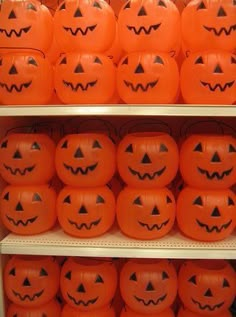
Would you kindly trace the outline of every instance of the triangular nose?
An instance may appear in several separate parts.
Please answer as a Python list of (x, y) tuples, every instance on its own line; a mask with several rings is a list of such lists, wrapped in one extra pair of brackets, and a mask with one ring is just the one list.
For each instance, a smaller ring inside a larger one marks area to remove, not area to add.
[(23, 211), (23, 208), (20, 202), (18, 202), (16, 206), (16, 209), (14, 210), (19, 211)]
[(215, 152), (211, 160), (211, 162), (212, 162), (216, 163), (221, 162), (220, 158), (217, 152)]
[(82, 17), (83, 16), (79, 8), (78, 8), (75, 13), (74, 16), (75, 17)]
[(153, 291), (154, 289), (154, 288), (151, 282), (150, 282), (147, 284), (146, 291)]
[(150, 164), (151, 162), (151, 161), (147, 153), (146, 152), (142, 159), (141, 163), (146, 164)]
[(22, 285), (25, 286), (31, 286), (30, 281), (29, 282), (28, 278), (25, 278)]
[(82, 205), (79, 210), (78, 213), (81, 214), (87, 214), (88, 213), (87, 210), (84, 205)]
[(139, 11), (138, 14), (138, 16), (146, 16), (147, 14), (145, 8), (142, 6)]
[(144, 70), (141, 64), (139, 63), (135, 71), (135, 73), (144, 73)]
[(222, 69), (219, 64), (217, 65), (216, 66), (214, 70), (214, 73), (223, 73)]
[(84, 73), (84, 72), (83, 68), (81, 64), (78, 64), (74, 71), (74, 73)]
[(218, 17), (222, 17), (227, 16), (227, 15), (224, 9), (222, 8), (224, 7), (220, 7), (217, 14)]
[(85, 293), (85, 289), (83, 285), (84, 284), (80, 284), (77, 289), (77, 292), (81, 293)]
[(211, 215), (213, 217), (220, 217), (221, 215), (219, 209), (216, 207), (215, 207)]
[(159, 215), (160, 213), (157, 207), (155, 206), (153, 209), (151, 214), (154, 215)]
[(18, 74), (16, 67), (13, 65), (12, 65), (9, 71), (9, 74), (12, 75)]
[(78, 148), (75, 153), (74, 156), (76, 158), (83, 158), (84, 156), (80, 148)]
[(208, 297), (212, 297), (213, 295), (210, 289), (206, 289), (208, 290), (205, 292), (204, 296)]
[(12, 9), (8, 17), (10, 19), (15, 19), (16, 17), (15, 13)]
[(13, 156), (13, 159), (21, 159), (22, 157), (19, 151), (17, 150), (16, 150)]

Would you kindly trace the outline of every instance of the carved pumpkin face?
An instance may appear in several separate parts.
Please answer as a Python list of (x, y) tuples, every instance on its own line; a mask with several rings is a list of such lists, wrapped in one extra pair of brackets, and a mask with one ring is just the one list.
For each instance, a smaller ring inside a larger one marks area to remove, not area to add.
[(59, 288), (59, 279), (60, 271), (58, 263), (51, 257), (47, 256), (13, 256), (6, 264), (4, 272), (4, 285), (6, 296), (14, 303), (23, 307), (34, 307), (46, 304), (48, 302), (54, 298)]
[(99, 186), (105, 185), (112, 177), (115, 171), (116, 166), (115, 157), (116, 157), (114, 145), (107, 135), (99, 133), (81, 133), (79, 134), (73, 134), (65, 136), (57, 145), (55, 161), (57, 173), (61, 180), (67, 185), (84, 187)]
[(160, 54), (135, 52), (123, 57), (120, 62), (117, 69), (117, 86), (118, 92), (122, 100), (126, 103), (136, 103), (140, 104), (145, 103), (149, 104), (160, 103), (174, 103), (177, 97), (179, 81), (179, 76), (178, 67), (175, 60), (164, 53)]
[[(202, 315), (202, 313), (199, 313), (193, 312), (183, 306), (181, 306), (178, 312), (178, 317), (201, 317)], [(229, 310), (225, 310), (221, 313), (213, 316), (218, 317), (230, 317), (232, 316)]]
[(228, 262), (221, 260), (198, 260), (192, 261), (190, 260), (183, 263), (179, 271), (178, 288), (180, 298), (185, 307), (196, 313), (207, 316), (207, 315), (216, 316), (228, 309), (233, 302), (236, 290), (236, 279), (234, 270)]
[(25, 235), (38, 234), (49, 230), (55, 223), (57, 218), (55, 209), (56, 201), (56, 194), (54, 190), (46, 185), (28, 186), (15, 186), (9, 185), (2, 191), (0, 201), (0, 213), (3, 223), (7, 229), (14, 233)]
[(179, 194), (177, 202), (177, 219), (180, 230), (189, 237), (201, 241), (216, 241), (224, 239), (232, 233), (236, 224), (236, 196), (230, 189), (220, 190), (204, 190), (185, 187)]
[(27, 308), (19, 306), (15, 304), (10, 304), (8, 308), (6, 317), (51, 317), (60, 316), (60, 312), (61, 312), (60, 306), (58, 302), (54, 300), (50, 301), (50, 302), (38, 307)]
[(231, 187), (235, 183), (236, 173), (235, 164), (236, 166), (236, 139), (229, 135), (194, 134), (188, 137), (183, 143), (180, 150), (180, 170), (183, 179), (188, 185), (199, 188), (203, 188), (219, 189)]
[(66, 0), (60, 4), (57, 9), (54, 16), (55, 34), (57, 40), (60, 45), (62, 51), (67, 52), (102, 52), (110, 47), (115, 37), (116, 23), (115, 15), (112, 9), (105, 1), (99, 0)]
[(210, 49), (222, 49), (231, 52), (236, 48), (236, 24), (235, 20), (236, 12), (236, 5), (235, 1), (229, 0), (218, 0), (214, 1), (204, 0), (195, 0), (190, 2), (186, 8), (184, 9), (181, 17), (182, 29), (182, 37), (185, 51), (197, 52), (198, 51)]
[(82, 54), (70, 53), (62, 56), (57, 62), (55, 66), (55, 88), (58, 96), (63, 103), (81, 104), (92, 103), (104, 103), (110, 99), (113, 95), (115, 90), (115, 67), (112, 62), (107, 56), (100, 54)]
[(113, 193), (109, 188), (105, 187), (85, 188), (87, 189), (79, 188), (64, 187), (64, 189), (59, 194), (57, 202), (57, 211), (59, 223), (65, 232), (71, 235), (79, 237), (91, 237), (98, 236), (106, 232), (113, 224), (115, 217), (115, 199)]
[(111, 261), (82, 258), (69, 258), (62, 267), (61, 274), (61, 279), (60, 279), (62, 295), (67, 303), (81, 311), (91, 311), (99, 309), (110, 304), (115, 293), (117, 285), (117, 271), (114, 264)]
[[(132, 310), (127, 306), (124, 306), (121, 312), (120, 317), (141, 317), (145, 315), (146, 314), (140, 313), (138, 313)], [(160, 317), (174, 317), (175, 315), (172, 309), (168, 308), (163, 311), (159, 312), (158, 315)], [(149, 317), (154, 317), (156, 316), (155, 312), (154, 314), (148, 314)], [(229, 317), (231, 316), (226, 316)]]
[(117, 158), (118, 170), (122, 179), (130, 186), (142, 188), (163, 187), (170, 183), (175, 176), (178, 168), (178, 148), (173, 138), (168, 134), (160, 132), (140, 132), (136, 133), (131, 133), (126, 135), (121, 141), (118, 147)]
[(4, 180), (9, 183), (15, 185), (35, 185), (46, 184), (51, 179), (54, 174), (54, 163), (55, 145), (51, 138), (44, 134), (40, 134), (14, 133), (1, 140), (0, 145), (0, 173)]
[[(65, 305), (64, 306), (62, 312), (61, 317), (69, 317), (67, 316), (74, 317), (115, 317), (116, 315), (113, 307), (111, 306), (102, 307), (101, 309), (97, 309), (91, 312), (92, 311), (81, 311), (67, 304)], [(228, 317), (227, 315), (226, 317)]]
[(14, 104), (18, 105), (23, 104), (45, 104), (49, 102), (53, 92), (53, 75), (52, 68), (48, 60), (42, 57), (38, 54), (34, 54), (28, 53), (29, 54), (17, 53), (9, 53), (7, 54), (0, 55), (0, 103), (7, 104)]
[(235, 75), (236, 71), (236, 56), (227, 52), (217, 51), (213, 51), (209, 52), (191, 54), (190, 57), (184, 60), (181, 70), (180, 83), (182, 95), (186, 103), (201, 104), (233, 104), (236, 99), (236, 79)]
[(122, 298), (127, 305), (134, 311), (145, 314), (154, 314), (163, 311), (171, 305), (175, 299), (177, 291), (177, 276), (173, 265), (167, 260), (158, 260), (130, 259), (124, 265), (120, 274), (120, 286)]
[(171, 1), (161, 0), (157, 1), (151, 0), (128, 0), (120, 10), (118, 18), (118, 26), (122, 48), (127, 52), (144, 51), (172, 52), (176, 53), (179, 49), (180, 43), (180, 16), (177, 8)]
[(159, 238), (167, 234), (171, 229), (174, 223), (175, 217), (175, 201), (171, 192), (167, 188), (157, 189), (136, 189), (127, 187), (120, 192), (117, 201), (116, 213), (119, 226), (123, 233), (131, 237), (139, 239), (154, 239)]
[(0, 47), (7, 48), (27, 48), (39, 50), (45, 53), (49, 47), (52, 40), (53, 32), (53, 22), (52, 17), (48, 9), (38, 1), (34, 0), (26, 0), (22, 1), (12, 0), (7, 0), (1, 3), (0, 12)]

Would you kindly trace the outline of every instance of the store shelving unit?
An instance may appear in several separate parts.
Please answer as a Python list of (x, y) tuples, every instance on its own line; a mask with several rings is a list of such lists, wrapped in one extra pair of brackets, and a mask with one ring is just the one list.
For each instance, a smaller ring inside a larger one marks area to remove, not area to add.
[[(22, 237), (7, 233), (2, 230), (0, 225), (0, 251), (1, 255), (0, 264), (1, 273), (3, 269), (3, 264), (8, 254), (23, 254), (62, 255), (66, 256), (73, 255), (81, 256), (122, 257), (168, 258), (179, 258), (236, 259), (236, 234), (232, 235), (224, 241), (213, 243), (205, 243), (193, 241), (182, 236), (178, 231), (174, 230), (164, 238), (156, 241), (139, 241), (127, 238), (121, 234), (117, 228), (114, 228), (102, 237), (90, 239), (79, 239), (71, 237), (65, 234), (60, 228), (56, 228), (49, 232), (40, 235), (27, 237)], [(148, 116), (153, 117), (182, 117), (213, 117), (232, 118), (233, 122), (236, 115), (236, 107), (231, 106), (183, 105), (86, 105), (72, 106), (60, 105), (55, 105), (51, 106), (0, 106), (0, 136), (3, 136), (5, 131), (16, 124), (21, 124), (49, 117), (97, 116), (106, 117), (144, 117)], [(2, 289), (2, 273), (0, 276), (0, 317), (4, 316), (4, 301)]]

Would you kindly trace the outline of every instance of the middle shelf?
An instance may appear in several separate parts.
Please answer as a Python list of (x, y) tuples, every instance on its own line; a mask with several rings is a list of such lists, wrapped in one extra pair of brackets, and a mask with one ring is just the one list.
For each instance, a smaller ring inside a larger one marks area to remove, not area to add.
[(84, 256), (115, 257), (160, 258), (190, 258), (195, 259), (199, 258), (212, 259), (236, 259), (236, 233), (232, 234), (225, 240), (217, 242), (200, 242), (191, 240), (185, 237), (178, 231), (174, 229), (166, 236), (158, 240), (141, 241), (129, 238), (125, 236), (115, 227), (107, 233), (99, 237), (86, 239), (82, 239), (74, 238), (64, 233), (63, 230), (58, 227), (43, 234), (32, 236), (20, 236), (13, 234), (7, 235), (0, 243), (2, 254), (30, 254), (35, 255), (39, 254), (43, 255)]

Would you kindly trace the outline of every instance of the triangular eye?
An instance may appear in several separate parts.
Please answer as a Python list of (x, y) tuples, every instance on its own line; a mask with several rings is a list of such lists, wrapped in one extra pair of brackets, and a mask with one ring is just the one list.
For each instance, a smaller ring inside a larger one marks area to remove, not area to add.
[(231, 144), (229, 146), (229, 152), (236, 152), (236, 148)]
[(59, 10), (65, 10), (66, 8), (66, 4), (64, 3), (60, 6)]
[(164, 63), (160, 56), (156, 56), (154, 62), (155, 63), (163, 64), (164, 66)]
[[(236, 58), (232, 56), (231, 56), (231, 62), (232, 64), (236, 64)], [(235, 3), (236, 3), (236, 0), (235, 0)], [(235, 5), (236, 5), (236, 4)], [(0, 64), (1, 65), (1, 64)]]
[(194, 200), (193, 205), (196, 205), (203, 206), (202, 198), (199, 196)]
[(68, 146), (68, 142), (69, 141), (65, 140), (62, 145), (61, 148), (67, 148)]
[(8, 142), (8, 140), (4, 140), (6, 141), (3, 141), (2, 145), (1, 143), (1, 148), (7, 148)]
[(142, 206), (142, 203), (139, 195), (133, 202), (133, 204)]
[(36, 150), (40, 150), (40, 147), (38, 143), (36, 142), (34, 142), (31, 147), (31, 149)]
[(33, 197), (32, 201), (42, 201), (42, 200), (39, 194), (37, 193), (35, 193)]
[(195, 62), (195, 64), (204, 64), (204, 62), (202, 56), (201, 56), (197, 58)]
[(128, 57), (127, 57), (123, 60), (122, 65), (126, 64), (125, 65), (129, 64), (128, 63)]
[(189, 282), (196, 285), (197, 284), (196, 279), (196, 275), (193, 275), (193, 276), (189, 278), (188, 282)]
[(92, 148), (102, 148), (100, 144), (96, 139), (93, 143)]
[(94, 63), (97, 63), (102, 65), (102, 62), (97, 56), (94, 61)]
[(167, 204), (170, 203), (172, 203), (172, 199), (167, 195), (166, 200)]
[(168, 152), (168, 149), (165, 144), (161, 144), (160, 147), (160, 152)]
[(28, 62), (28, 64), (35, 65), (33, 66), (38, 66), (38, 65), (35, 59), (31, 57), (29, 57)]
[(158, 3), (158, 6), (167, 7), (164, 1), (160, 0)]
[(228, 206), (232, 206), (230, 205), (234, 206), (235, 204), (232, 198), (230, 197), (228, 197)]
[(102, 9), (102, 8), (99, 2), (95, 1), (93, 5), (93, 7), (95, 7), (101, 9)]
[(9, 275), (15, 276), (16, 275), (15, 270), (15, 268), (12, 268), (9, 273)]
[(164, 271), (162, 273), (162, 278), (163, 280), (168, 279), (169, 279), (169, 275)]
[(194, 149), (194, 151), (199, 152), (203, 152), (202, 145), (201, 143), (198, 143)]
[(101, 276), (99, 275), (97, 275), (95, 282), (96, 283), (104, 283), (104, 282)]
[(37, 11), (36, 7), (31, 3), (30, 2), (27, 6), (27, 10), (30, 10)]
[(71, 280), (71, 271), (69, 271), (65, 274), (65, 278), (69, 280)]
[(128, 1), (124, 7), (123, 9), (125, 10), (126, 9), (130, 8), (130, 1)]
[(224, 278), (223, 283), (223, 288), (228, 287), (230, 287), (230, 285), (227, 279)]
[(71, 204), (71, 199), (69, 194), (68, 197), (67, 195), (63, 201), (63, 203), (66, 203)]
[(203, 1), (201, 2), (200, 3), (197, 8), (197, 10), (206, 9), (206, 7)]
[(98, 194), (96, 201), (96, 203), (105, 203), (105, 201), (103, 197), (99, 195)]
[(3, 199), (8, 201), (9, 199), (9, 192), (8, 192), (4, 195)]
[(2, 66), (2, 59), (0, 59), (0, 66)]
[(129, 280), (136, 281), (137, 281), (137, 278), (136, 273), (132, 273), (129, 279)]
[(133, 153), (133, 147), (131, 143), (130, 146), (129, 144), (125, 151), (126, 152)]
[(60, 65), (63, 64), (67, 64), (67, 58), (65, 57), (60, 61)]
[(41, 268), (40, 272), (40, 276), (48, 276), (48, 275), (47, 271), (43, 268)]

